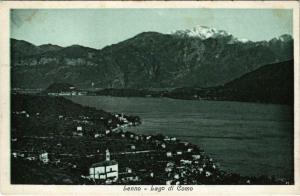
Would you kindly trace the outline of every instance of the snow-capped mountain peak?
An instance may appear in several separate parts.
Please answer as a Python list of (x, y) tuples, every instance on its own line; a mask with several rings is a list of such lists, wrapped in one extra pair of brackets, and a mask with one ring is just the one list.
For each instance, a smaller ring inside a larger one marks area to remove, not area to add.
[(197, 26), (191, 29), (181, 30), (179, 30), (174, 32), (173, 34), (181, 36), (197, 37), (203, 39), (213, 38), (220, 37), (228, 36), (232, 35), (223, 30), (217, 30), (217, 29), (204, 26)]
[(238, 38), (237, 41), (244, 43), (249, 42), (249, 40), (244, 38)]

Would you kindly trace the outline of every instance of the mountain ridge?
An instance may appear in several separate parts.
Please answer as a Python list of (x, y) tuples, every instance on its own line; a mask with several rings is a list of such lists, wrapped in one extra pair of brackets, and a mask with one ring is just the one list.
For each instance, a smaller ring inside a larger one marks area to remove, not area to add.
[(290, 36), (284, 37), (287, 39), (275, 39), (271, 41), (253, 42), (232, 41), (232, 35), (228, 36), (209, 37), (205, 39), (194, 37), (177, 36), (172, 34), (164, 34), (157, 32), (142, 32), (131, 38), (105, 47), (101, 49), (95, 49), (77, 45), (53, 49), (49, 47), (48, 51), (43, 51), (37, 46), (30, 44), (18, 43), (18, 40), (12, 39), (11, 49), (12, 69), (12, 83), (13, 87), (22, 88), (44, 88), (55, 82), (71, 83), (81, 88), (89, 88), (93, 82), (95, 87), (104, 88), (170, 88), (188, 86), (198, 86), (205, 87), (221, 85), (256, 69), (263, 65), (288, 60), (293, 58), (293, 40)]

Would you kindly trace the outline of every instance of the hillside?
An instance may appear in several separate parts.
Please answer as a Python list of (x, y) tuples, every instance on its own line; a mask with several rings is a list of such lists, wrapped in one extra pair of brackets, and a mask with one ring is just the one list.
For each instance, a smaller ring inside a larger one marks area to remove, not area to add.
[(256, 70), (228, 83), (224, 87), (224, 91), (226, 92), (226, 96), (230, 99), (233, 98), (237, 100), (258, 101), (262, 102), (279, 103), (286, 103), (291, 104), (293, 103), (294, 89), (294, 61), (287, 61), (280, 63), (266, 65)]
[(170, 34), (164, 34), (156, 32), (144, 32), (122, 42), (105, 47), (99, 50), (77, 45), (67, 47), (49, 46), (36, 46), (28, 42), (11, 39), (12, 62), (12, 87), (17, 88), (45, 88), (55, 82), (73, 84), (80, 88), (90, 88), (92, 83), (99, 88), (131, 88), (135, 89), (146, 88), (169, 88), (189, 86), (208, 87), (222, 85), (258, 68), (263, 65), (293, 59), (293, 38), (286, 34), (268, 41), (253, 42), (238, 39), (229, 33), (203, 27), (197, 27), (192, 31), (180, 31)]
[[(25, 95), (17, 94), (12, 96), (11, 102), (12, 120), (12, 134), (15, 135), (37, 135), (35, 136), (54, 134), (66, 134), (70, 135), (76, 126), (75, 120), (72, 124), (69, 121), (63, 120), (64, 118), (71, 119), (80, 119), (87, 115), (92, 120), (98, 128), (98, 129), (103, 131), (107, 128), (107, 124), (103, 121), (99, 121), (100, 118), (112, 120), (112, 125), (116, 125), (117, 119), (111, 114), (102, 110), (96, 110), (95, 108), (87, 107), (82, 106), (62, 97), (39, 96), (33, 95)], [(60, 115), (63, 119), (59, 119)]]
[(246, 74), (221, 86), (206, 88), (194, 88), (192, 87), (178, 88), (168, 93), (166, 96), (173, 98), (184, 99), (198, 99), (221, 100), (237, 101), (256, 102), (271, 103), (282, 104), (286, 104), (293, 105), (294, 90), (293, 86), (294, 82), (293, 78), (294, 74), (293, 68), (295, 63), (292, 60), (279, 63), (266, 65), (261, 67), (254, 71)]

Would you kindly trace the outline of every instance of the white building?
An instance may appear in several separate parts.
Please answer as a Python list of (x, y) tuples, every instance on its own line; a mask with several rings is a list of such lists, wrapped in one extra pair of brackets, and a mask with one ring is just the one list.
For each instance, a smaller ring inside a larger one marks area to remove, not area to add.
[(167, 153), (166, 151), (166, 156), (168, 157), (172, 157), (172, 152), (168, 151)]
[(47, 163), (49, 162), (48, 153), (46, 152), (44, 152), (39, 155), (39, 160), (46, 164)]
[(197, 154), (193, 154), (192, 157), (194, 160), (199, 160), (201, 157), (201, 155)]
[(118, 178), (118, 162), (114, 160), (110, 160), (110, 153), (108, 149), (106, 151), (106, 159), (105, 161), (93, 164), (90, 168), (89, 171), (90, 178), (98, 180), (111, 180), (114, 182), (116, 182)]
[(131, 150), (135, 150), (136, 148), (136, 146), (134, 145), (129, 146), (131, 147)]

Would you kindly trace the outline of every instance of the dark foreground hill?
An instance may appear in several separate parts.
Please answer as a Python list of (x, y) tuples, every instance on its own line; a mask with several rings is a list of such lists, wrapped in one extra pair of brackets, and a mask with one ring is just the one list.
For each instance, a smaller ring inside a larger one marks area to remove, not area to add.
[(192, 88), (194, 87), (179, 88), (172, 91), (167, 94), (168, 97), (176, 98), (191, 99), (202, 99), (225, 100), (236, 101), (259, 102), (265, 103), (288, 104), (293, 105), (294, 89), (294, 64), (293, 59), (289, 61), (281, 62), (282, 63), (271, 64), (263, 66), (252, 72), (246, 74), (222, 86), (213, 87), (209, 88)]
[(243, 101), (254, 101), (272, 103), (279, 103), (286, 104), (284, 103), (292, 104), (294, 95), (294, 61), (287, 61), (280, 63), (272, 64), (264, 66), (233, 81), (228, 83), (224, 86), (225, 96), (230, 99), (232, 98), (236, 100)]

